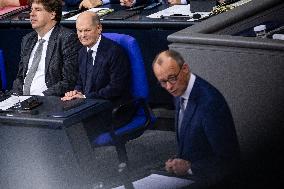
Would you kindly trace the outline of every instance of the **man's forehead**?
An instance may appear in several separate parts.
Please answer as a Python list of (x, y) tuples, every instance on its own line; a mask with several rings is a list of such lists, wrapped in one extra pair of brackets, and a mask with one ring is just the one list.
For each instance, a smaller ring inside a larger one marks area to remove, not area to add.
[(43, 4), (38, 2), (34, 2), (30, 5), (33, 6), (39, 6), (43, 7)]
[(178, 66), (175, 60), (170, 57), (166, 56), (160, 56), (158, 59), (156, 64), (157, 64), (159, 68), (160, 66), (160, 69), (170, 70), (178, 68)]
[(155, 64), (155, 67), (154, 67), (156, 74), (159, 78), (167, 78), (172, 75), (175, 75), (178, 69), (178, 67), (176, 63), (172, 62), (164, 62), (163, 64), (159, 65), (160, 64)]
[(33, 8), (40, 8), (45, 9), (42, 3), (32, 3), (31, 6)]

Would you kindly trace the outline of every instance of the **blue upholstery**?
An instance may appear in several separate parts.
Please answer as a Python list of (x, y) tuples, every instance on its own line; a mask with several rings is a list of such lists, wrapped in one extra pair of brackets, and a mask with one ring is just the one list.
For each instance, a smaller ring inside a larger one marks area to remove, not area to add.
[[(110, 132), (104, 133), (93, 139), (92, 142), (95, 146), (114, 145), (116, 146), (118, 152), (118, 156), (120, 156), (118, 147), (123, 148), (122, 151), (125, 151), (126, 160), (127, 158), (125, 144), (127, 141), (138, 137), (143, 134), (143, 133), (156, 119), (151, 112), (149, 107), (147, 103), (149, 92), (147, 79), (144, 65), (143, 60), (140, 49), (136, 40), (132, 37), (128, 35), (123, 34), (111, 33), (103, 33), (104, 36), (116, 42), (122, 46), (128, 55), (130, 61), (131, 67), (131, 93), (135, 103), (135, 100), (139, 100), (141, 104), (138, 109), (136, 113), (129, 123), (121, 127)], [(125, 159), (123, 160), (119, 157), (120, 161), (125, 161)]]
[[(144, 116), (136, 116), (131, 122), (123, 127), (116, 130), (115, 131), (115, 135), (122, 135), (126, 133), (130, 132), (130, 131), (138, 128), (145, 123), (146, 119), (146, 117)], [(114, 141), (113, 141), (110, 133), (104, 133), (95, 139), (95, 144), (97, 145), (101, 145), (108, 144), (115, 145)]]
[(132, 96), (135, 98), (148, 98), (149, 92), (147, 80), (146, 76), (146, 72), (144, 66), (143, 60), (140, 49), (136, 40), (132, 37), (128, 35), (123, 34), (111, 33), (104, 33), (103, 35), (108, 38), (116, 42), (122, 46), (127, 53), (131, 64), (131, 79), (132, 77), (131, 90)]
[(1, 82), (2, 90), (6, 90), (7, 85), (6, 76), (5, 66), (4, 59), (3, 51), (0, 49), (0, 70)]

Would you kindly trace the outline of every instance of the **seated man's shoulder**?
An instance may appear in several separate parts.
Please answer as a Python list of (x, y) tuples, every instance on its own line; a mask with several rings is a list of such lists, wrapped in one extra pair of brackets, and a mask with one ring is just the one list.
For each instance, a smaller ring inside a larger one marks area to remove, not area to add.
[(56, 25), (54, 29), (58, 31), (58, 34), (65, 37), (66, 36), (70, 37), (68, 36), (72, 35), (76, 35), (77, 36), (75, 32), (71, 29), (65, 27), (61, 25)]
[(23, 37), (23, 40), (27, 40), (34, 37), (37, 37), (39, 35), (35, 32), (37, 31), (33, 31), (27, 34)]
[(120, 53), (125, 53), (124, 49), (121, 45), (114, 41), (105, 37), (102, 37), (102, 40), (104, 40), (104, 43), (108, 46), (110, 47), (107, 49)]
[[(222, 94), (217, 88), (207, 81), (197, 76), (197, 78), (196, 82), (199, 86), (201, 90), (198, 91), (202, 94), (199, 94), (201, 98), (202, 96), (203, 101), (203, 104), (211, 104), (211, 107), (214, 104), (226, 103), (224, 96)], [(210, 107), (209, 105), (208, 107)]]

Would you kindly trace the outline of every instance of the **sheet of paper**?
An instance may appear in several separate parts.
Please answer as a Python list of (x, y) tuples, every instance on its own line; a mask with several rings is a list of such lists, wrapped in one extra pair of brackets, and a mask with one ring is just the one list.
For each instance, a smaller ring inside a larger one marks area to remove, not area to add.
[[(186, 179), (176, 178), (178, 177), (172, 177), (161, 175), (156, 174), (152, 174), (150, 175), (134, 182), (133, 183), (134, 188), (137, 189), (174, 189), (184, 187), (189, 185), (193, 183), (194, 181)], [(117, 187), (112, 189), (125, 189), (125, 187), (124, 186), (121, 186)]]
[[(190, 11), (190, 4), (186, 5), (174, 5), (168, 8), (152, 14), (147, 16), (149, 18), (155, 18), (168, 17), (172, 15), (176, 15), (177, 14), (191, 17), (193, 16), (193, 13)], [(195, 12), (194, 14), (201, 14), (199, 15), (202, 16), (198, 19), (201, 19), (209, 16), (211, 12)], [(193, 21), (196, 19), (190, 18), (189, 17), (188, 21)]]
[(0, 109), (2, 110), (6, 110), (10, 108), (20, 101), (21, 102), (25, 100), (30, 98), (32, 96), (13, 96), (12, 94), (12, 96), (5, 100), (1, 102), (0, 103)]
[(62, 15), (64, 15), (68, 13), (68, 11), (62, 11)]
[[(108, 13), (113, 11), (113, 9), (105, 8), (92, 8), (86, 11), (96, 12), (99, 16), (104, 15)], [(67, 20), (76, 20), (80, 14), (80, 13), (76, 15), (66, 19)]]

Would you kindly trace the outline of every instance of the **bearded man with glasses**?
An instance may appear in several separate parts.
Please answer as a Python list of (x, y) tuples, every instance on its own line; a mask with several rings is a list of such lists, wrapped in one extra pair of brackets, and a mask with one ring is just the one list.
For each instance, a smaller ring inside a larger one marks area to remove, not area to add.
[(232, 116), (229, 108), (222, 94), (213, 86), (206, 81), (191, 72), (189, 66), (178, 52), (171, 50), (166, 50), (157, 55), (152, 65), (155, 76), (162, 87), (175, 97), (176, 105), (176, 116), (175, 126), (177, 135), (178, 151), (177, 156), (168, 160), (165, 164), (165, 170), (178, 176), (183, 176), (190, 175), (195, 182), (195, 185), (203, 187), (213, 186), (222, 184), (233, 176), (236, 172), (240, 158), (239, 146)]

